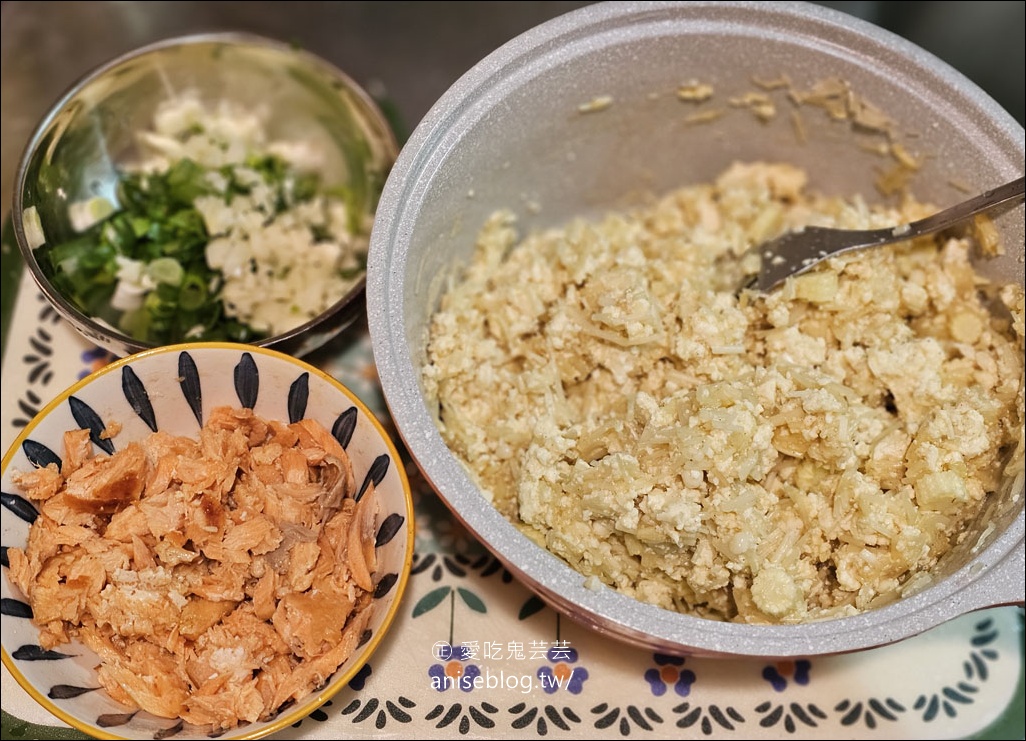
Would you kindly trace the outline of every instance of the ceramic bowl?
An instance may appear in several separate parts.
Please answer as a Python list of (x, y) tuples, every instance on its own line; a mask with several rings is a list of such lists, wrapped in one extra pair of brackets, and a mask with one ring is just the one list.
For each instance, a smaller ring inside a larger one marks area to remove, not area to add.
[[(817, 191), (881, 198), (881, 174), (900, 170), (900, 151), (918, 154), (918, 170), (906, 172), (918, 198), (942, 207), (1022, 175), (1024, 167), (1023, 127), (972, 82), (927, 52), (879, 28), (836, 11), (805, 3), (719, 2), (631, 3), (594, 4), (533, 28), (485, 58), (447, 90), (410, 137), (386, 183), (372, 235), (368, 273), (367, 310), (375, 358), (389, 410), (413, 458), (450, 508), (521, 580), (562, 613), (605, 634), (664, 652), (714, 656), (796, 657), (856, 650), (902, 640), (960, 614), (993, 604), (1023, 602), (1023, 475), (1007, 479), (988, 509), (937, 572), (932, 586), (891, 604), (850, 617), (797, 625), (761, 626), (718, 622), (656, 608), (607, 588), (589, 589), (581, 575), (524, 535), (491, 506), (437, 431), (437, 406), (424, 395), (427, 326), (444, 289), (470, 261), (481, 226), (497, 209), (513, 209), (522, 235), (638, 203), (645, 193), (662, 193), (684, 185), (709, 182), (734, 161), (786, 161), (804, 168)], [(1007, 253), (977, 266), (982, 274), (1023, 284), (1023, 223), (1021, 205), (994, 219)], [(821, 107), (796, 106), (787, 90), (823, 92), (841, 84), (841, 101), (864, 100), (889, 118), (890, 135), (881, 135), (879, 118), (855, 121)], [(711, 96), (705, 103), (699, 84), (709, 84)], [(758, 105), (765, 97), (773, 111)]]
[(314, 350), (337, 334), (364, 312), (362, 275), (317, 316), (272, 336), (213, 335), (201, 338), (186, 333), (155, 342), (134, 336), (124, 327), (117, 299), (103, 305), (104, 321), (85, 312), (80, 304), (52, 281), (52, 269), (41, 253), (82, 238), (83, 220), (71, 217), (75, 207), (98, 202), (122, 208), (124, 199), (117, 186), (125, 166), (148, 157), (140, 150), (139, 133), (153, 129), (155, 113), (162, 104), (190, 96), (211, 111), (228, 102), (247, 112), (259, 112), (267, 140), (307, 145), (315, 155), (324, 190), (345, 190), (352, 229), (366, 239), (380, 190), (399, 149), (391, 128), (375, 101), (350, 77), (321, 58), (283, 42), (244, 33), (217, 33), (171, 38), (137, 49), (102, 65), (79, 80), (53, 106), (34, 131), (19, 164), (14, 190), (12, 222), (20, 251), (33, 278), (58, 312), (86, 337), (119, 356), (174, 342), (229, 337), (300, 356)]
[[(194, 343), (151, 350), (116, 361), (65, 390), (26, 426), (3, 459), (2, 543), (3, 547), (2, 610), (2, 661), (25, 690), (61, 720), (86, 733), (103, 738), (206, 738), (210, 730), (130, 710), (97, 687), (97, 656), (76, 641), (43, 651), (25, 597), (8, 579), (8, 548), (24, 546), (37, 509), (12, 485), (11, 473), (62, 461), (64, 431), (90, 428), (96, 455), (114, 452), (157, 431), (194, 437), (215, 406), (249, 408), (262, 418), (287, 423), (309, 417), (321, 423), (341, 444), (351, 459), (359, 493), (373, 483), (379, 503), (374, 529), (377, 563), (370, 620), (353, 653), (321, 686), (303, 700), (284, 707), (270, 720), (236, 726), (222, 738), (256, 738), (290, 726), (327, 701), (355, 675), (381, 642), (395, 616), (410, 573), (414, 543), (412, 499), (408, 483), (398, 452), (380, 423), (353, 393), (330, 376), (303, 362), (271, 350), (230, 343)], [(106, 440), (100, 432), (120, 426), (120, 432)]]

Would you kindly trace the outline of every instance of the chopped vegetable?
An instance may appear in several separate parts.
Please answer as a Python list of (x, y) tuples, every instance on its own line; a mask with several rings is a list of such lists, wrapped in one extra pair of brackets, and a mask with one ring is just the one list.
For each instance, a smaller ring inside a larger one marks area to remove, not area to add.
[(363, 215), (351, 213), (347, 192), (325, 188), (319, 173), (299, 166), (319, 159), (297, 142), (267, 142), (260, 120), (253, 113), (221, 107), (213, 113), (188, 96), (157, 112), (154, 131), (140, 132), (140, 140), (155, 156), (123, 171), (114, 205), (102, 197), (71, 204), (68, 216), (79, 237), (39, 249), (38, 260), (56, 288), (89, 315), (149, 344), (166, 344), (186, 340), (225, 340), (248, 342), (283, 333), (317, 316), (347, 293), (365, 269), (367, 240)]

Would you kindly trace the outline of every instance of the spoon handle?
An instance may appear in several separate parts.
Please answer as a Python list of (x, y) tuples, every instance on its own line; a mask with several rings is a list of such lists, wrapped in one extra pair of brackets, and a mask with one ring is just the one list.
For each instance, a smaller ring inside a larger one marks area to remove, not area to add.
[(984, 192), (979, 195), (922, 219), (909, 224), (908, 238), (941, 231), (978, 214), (1005, 203), (1024, 196), (1024, 177), (1020, 177), (1012, 181)]
[(788, 277), (806, 272), (824, 260), (851, 251), (890, 244), (941, 231), (1008, 202), (1024, 198), (1024, 176), (1014, 180), (917, 221), (891, 227), (868, 230), (848, 230), (811, 226), (795, 232), (789, 232), (759, 247), (761, 261), (760, 272), (747, 281), (742, 287), (768, 291)]

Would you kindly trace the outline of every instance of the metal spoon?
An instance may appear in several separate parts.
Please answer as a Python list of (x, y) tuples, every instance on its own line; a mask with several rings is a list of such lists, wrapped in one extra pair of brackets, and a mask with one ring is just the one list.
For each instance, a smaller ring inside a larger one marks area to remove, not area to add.
[(756, 247), (762, 259), (759, 273), (747, 279), (743, 287), (766, 292), (790, 276), (804, 273), (826, 259), (850, 251), (884, 245), (938, 232), (953, 226), (973, 216), (987, 211), (1005, 203), (1024, 197), (1024, 176), (920, 220), (898, 226), (871, 230), (847, 230), (810, 226), (798, 231), (790, 232)]

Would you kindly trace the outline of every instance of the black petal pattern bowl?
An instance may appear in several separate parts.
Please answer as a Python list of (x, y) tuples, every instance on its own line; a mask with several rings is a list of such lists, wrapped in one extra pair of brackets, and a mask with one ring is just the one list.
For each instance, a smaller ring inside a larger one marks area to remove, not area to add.
[[(192, 343), (150, 350), (116, 361), (67, 389), (41, 411), (23, 431), (2, 460), (2, 661), (30, 695), (63, 721), (84, 732), (101, 738), (208, 738), (209, 729), (134, 711), (114, 701), (96, 680), (97, 656), (77, 641), (44, 651), (26, 597), (10, 582), (8, 548), (26, 546), (29, 529), (39, 512), (12, 484), (12, 473), (62, 463), (64, 431), (88, 428), (95, 455), (110, 454), (158, 430), (195, 438), (214, 407), (250, 408), (261, 418), (289, 423), (308, 417), (322, 424), (340, 443), (351, 459), (359, 499), (373, 482), (379, 506), (374, 528), (377, 569), (371, 576), (374, 587), (370, 621), (353, 653), (323, 685), (301, 701), (282, 708), (270, 720), (240, 725), (220, 738), (257, 738), (292, 725), (328, 700), (355, 675), (382, 640), (395, 615), (410, 572), (414, 544), (412, 498), (398, 452), (380, 423), (355, 395), (330, 376), (304, 362), (272, 350), (233, 343)], [(113, 437), (103, 433), (121, 426)]]

